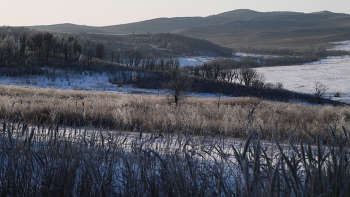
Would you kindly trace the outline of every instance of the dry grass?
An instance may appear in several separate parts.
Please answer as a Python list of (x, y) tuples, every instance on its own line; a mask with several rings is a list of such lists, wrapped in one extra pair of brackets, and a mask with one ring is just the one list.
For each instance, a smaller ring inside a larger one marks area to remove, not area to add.
[[(320, 136), (331, 127), (335, 129), (336, 136), (342, 133), (342, 127), (350, 128), (350, 107), (318, 106), (308, 106), (303, 104), (262, 101), (256, 98), (243, 98), (221, 99), (218, 109), (218, 98), (198, 98), (190, 97), (186, 99), (177, 107), (173, 104), (169, 104), (166, 96), (142, 95), (128, 95), (100, 92), (76, 91), (8, 86), (0, 86), (0, 119), (11, 119), (17, 115), (28, 123), (36, 123), (37, 121), (41, 124), (55, 122), (70, 126), (88, 125), (96, 127), (101, 127), (127, 131), (137, 131), (142, 128), (145, 132), (164, 133), (184, 133), (196, 135), (213, 135), (217, 136), (222, 134), (232, 137), (247, 137), (251, 129), (258, 131), (262, 130), (264, 139), (295, 140), (303, 140)], [(330, 133), (325, 133), (326, 139), (330, 137)], [(38, 118), (34, 118), (36, 113)]]
[[(316, 146), (306, 143), (296, 144), (292, 142), (288, 144), (268, 143), (261, 141), (258, 134), (251, 130), (245, 144), (240, 141), (230, 139), (224, 140), (216, 138), (166, 134), (162, 137), (151, 135), (142, 135), (142, 129), (138, 135), (128, 136), (124, 133), (90, 129), (75, 130), (57, 125), (28, 127), (24, 122), (2, 123), (0, 130), (0, 196), (180, 196), (322, 196), (350, 196), (349, 131), (344, 130), (345, 138), (334, 138), (326, 146), (322, 145), (322, 138), (317, 138)], [(340, 139), (340, 143), (335, 142)]]

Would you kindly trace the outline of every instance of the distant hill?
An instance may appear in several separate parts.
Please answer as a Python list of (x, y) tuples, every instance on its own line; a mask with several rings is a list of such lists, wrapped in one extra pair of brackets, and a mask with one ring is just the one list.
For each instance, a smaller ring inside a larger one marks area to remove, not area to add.
[(72, 24), (68, 23), (62, 24), (38, 26), (29, 26), (26, 28), (42, 30), (65, 32), (78, 32), (101, 33), (129, 34), (134, 33), (140, 34), (149, 33), (166, 33), (175, 31), (187, 28), (196, 27), (207, 26), (224, 23), (237, 20), (245, 20), (258, 17), (264, 17), (284, 15), (295, 15), (299, 13), (291, 12), (257, 12), (252, 10), (244, 9), (237, 10), (226, 12), (219, 14), (206, 17), (186, 17), (164, 18), (159, 18), (138, 22), (126, 24), (98, 27), (79, 25)]
[(63, 23), (65, 24), (44, 25), (32, 26), (27, 26), (27, 28), (32, 29), (47, 31), (64, 32), (81, 32), (98, 33), (110, 33), (97, 27), (81, 25), (72, 24), (68, 23)]
[(27, 28), (42, 30), (64, 32), (88, 32), (92, 33), (125, 34), (166, 33), (168, 32), (180, 34), (201, 39), (205, 39), (217, 44), (237, 50), (241, 47), (270, 48), (290, 48), (302, 50), (313, 45), (319, 44), (323, 44), (334, 41), (350, 40), (350, 15), (346, 14), (324, 11), (306, 14), (298, 12), (261, 12), (245, 9), (240, 9), (204, 17), (187, 17), (165, 18), (159, 18), (133, 23), (118, 25), (99, 27), (86, 26), (70, 24), (63, 24), (43, 26), (31, 26)]

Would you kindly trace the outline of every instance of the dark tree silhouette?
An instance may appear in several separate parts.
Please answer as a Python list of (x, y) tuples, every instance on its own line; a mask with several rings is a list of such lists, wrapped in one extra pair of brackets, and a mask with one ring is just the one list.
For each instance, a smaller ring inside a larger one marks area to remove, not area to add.
[(20, 47), (19, 52), (21, 57), (25, 57), (26, 48), (27, 44), (27, 38), (28, 40), (27, 34), (24, 33), (20, 38)]
[(256, 78), (257, 74), (256, 70), (250, 67), (245, 66), (241, 68), (240, 69), (239, 73), (240, 77), (240, 81), (241, 81), (247, 86), (253, 85), (251, 84), (253, 83), (255, 76)]
[(96, 58), (103, 59), (105, 55), (105, 47), (102, 43), (98, 43), (95, 47), (96, 54)]
[(178, 62), (179, 61), (174, 61), (176, 62), (174, 67), (169, 71), (169, 75), (170, 79), (168, 83), (164, 87), (168, 89), (168, 93), (174, 98), (174, 101), (176, 105), (177, 106), (180, 101), (187, 96), (187, 92), (189, 91), (191, 83), (190, 82), (186, 76), (182, 73), (181, 72)]
[(43, 57), (43, 53), (44, 35), (43, 33), (37, 33), (33, 35), (32, 35), (29, 40), (28, 43), (29, 50), (33, 53), (39, 58), (41, 58)]
[(15, 54), (14, 55), (15, 51), (15, 41), (13, 37), (7, 36), (4, 40), (3, 39), (1, 44), (3, 48), (3, 53), (6, 60), (7, 64), (11, 64), (11, 63), (13, 59)]

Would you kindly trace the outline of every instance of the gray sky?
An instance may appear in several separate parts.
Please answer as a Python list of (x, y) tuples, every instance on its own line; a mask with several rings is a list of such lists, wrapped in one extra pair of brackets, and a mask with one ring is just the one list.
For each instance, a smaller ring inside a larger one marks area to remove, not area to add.
[(162, 17), (199, 16), (207, 16), (237, 9), (250, 9), (258, 11), (292, 11), (310, 13), (325, 10), (333, 12), (350, 14), (350, 0), (253, 0), (158, 0), (58, 0), (0, 0), (3, 1), (0, 8), (0, 25), (13, 26), (46, 25), (64, 23), (72, 23), (82, 25), (101, 26), (122, 24)]

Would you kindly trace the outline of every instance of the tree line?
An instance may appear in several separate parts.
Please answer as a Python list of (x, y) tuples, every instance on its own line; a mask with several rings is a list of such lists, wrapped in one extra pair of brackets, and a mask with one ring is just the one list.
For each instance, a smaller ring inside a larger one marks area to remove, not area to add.
[[(209, 62), (205, 63), (200, 66), (190, 67), (186, 67), (186, 68), (190, 74), (203, 78), (210, 79), (218, 81), (223, 81), (231, 83), (243, 85), (250, 86), (257, 88), (274, 88), (283, 89), (283, 84), (279, 83), (275, 84), (265, 83), (265, 77), (257, 72), (249, 63), (242, 64), (236, 61), (231, 60), (227, 59), (225, 60), (216, 60)], [(257, 62), (252, 62), (253, 66)]]
[(8, 27), (0, 27), (0, 65), (4, 66), (25, 65), (50, 66), (59, 64), (69, 66), (81, 66), (89, 68), (93, 63), (101, 60), (114, 62), (119, 64), (123, 64), (129, 67), (140, 67), (149, 70), (163, 70), (171, 66), (171, 61), (167, 61), (169, 58), (180, 55), (217, 55), (232, 56), (232, 49), (219, 46), (204, 40), (195, 39), (179, 35), (167, 34), (137, 35), (125, 35), (121, 36), (113, 35), (104, 35), (81, 33), (74, 33), (70, 34), (64, 33), (42, 32), (24, 28)]

